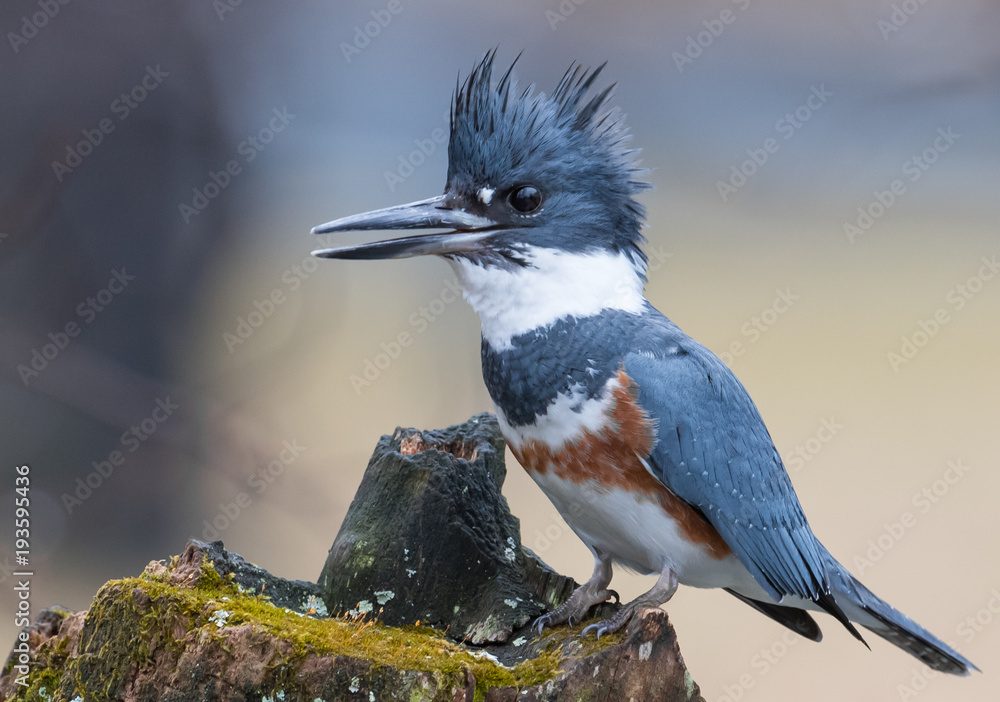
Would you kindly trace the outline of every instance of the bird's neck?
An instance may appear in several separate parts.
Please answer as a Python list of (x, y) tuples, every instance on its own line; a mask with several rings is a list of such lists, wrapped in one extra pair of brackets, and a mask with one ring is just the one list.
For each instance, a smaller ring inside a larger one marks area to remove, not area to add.
[(530, 248), (523, 253), (527, 265), (514, 267), (484, 266), (466, 259), (456, 259), (451, 261), (467, 300), (480, 317), (484, 339), (494, 350), (501, 351), (511, 347), (513, 338), (539, 328), (544, 328), (566, 317), (587, 318), (611, 309), (640, 314), (646, 303), (643, 294), (643, 278), (636, 263), (623, 253), (607, 252), (572, 253), (549, 248)]

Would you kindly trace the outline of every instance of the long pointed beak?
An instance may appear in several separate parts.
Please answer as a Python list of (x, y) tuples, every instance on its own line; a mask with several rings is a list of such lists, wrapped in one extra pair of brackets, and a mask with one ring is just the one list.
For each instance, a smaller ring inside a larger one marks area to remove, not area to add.
[(417, 235), (344, 247), (317, 250), (312, 252), (315, 257), (366, 260), (409, 257), (421, 255), (442, 255), (474, 251), (498, 224), (490, 219), (461, 210), (445, 206), (445, 195), (433, 198), (345, 217), (313, 228), (311, 233), (320, 234), (349, 231), (412, 229), (453, 229), (446, 233)]

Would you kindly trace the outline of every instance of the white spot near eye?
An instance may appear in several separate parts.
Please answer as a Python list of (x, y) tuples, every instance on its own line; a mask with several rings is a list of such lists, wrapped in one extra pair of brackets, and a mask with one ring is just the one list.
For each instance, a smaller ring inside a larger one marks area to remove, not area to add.
[(486, 187), (483, 188), (478, 191), (478, 198), (484, 205), (489, 205), (495, 192), (495, 189)]

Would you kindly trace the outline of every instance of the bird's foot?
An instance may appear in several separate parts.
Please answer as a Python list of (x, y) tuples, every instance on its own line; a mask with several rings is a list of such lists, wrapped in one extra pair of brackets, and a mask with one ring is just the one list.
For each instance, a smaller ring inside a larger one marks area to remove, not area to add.
[(616, 632), (631, 620), (638, 610), (649, 608), (657, 608), (669, 600), (677, 590), (678, 582), (676, 574), (668, 567), (662, 571), (658, 580), (652, 589), (621, 607), (611, 617), (585, 627), (580, 636), (586, 636), (590, 631), (595, 631), (598, 639), (603, 635)]
[(587, 613), (593, 606), (604, 602), (613, 597), (616, 603), (620, 602), (620, 598), (617, 592), (603, 587), (597, 587), (591, 580), (576, 589), (566, 601), (553, 611), (539, 617), (532, 623), (532, 628), (540, 635), (546, 626), (555, 626), (567, 622), (571, 627), (576, 622), (582, 621)]
[(610, 617), (585, 627), (581, 633), (581, 637), (593, 631), (596, 633), (598, 639), (605, 634), (611, 634), (616, 632), (628, 623), (639, 609), (641, 609), (651, 606), (647, 604), (636, 600), (622, 606)]

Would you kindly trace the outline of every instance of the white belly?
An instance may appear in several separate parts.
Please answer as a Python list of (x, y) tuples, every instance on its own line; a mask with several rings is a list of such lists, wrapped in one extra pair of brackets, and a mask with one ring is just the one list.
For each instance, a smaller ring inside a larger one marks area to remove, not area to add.
[(608, 489), (596, 483), (577, 483), (562, 479), (553, 472), (531, 475), (572, 529), (590, 549), (610, 553), (615, 562), (641, 574), (659, 574), (667, 566), (671, 567), (682, 584), (702, 588), (723, 587), (757, 590), (750, 574), (735, 555), (730, 554), (720, 559), (709, 554), (698, 544), (692, 543), (683, 536), (676, 522), (656, 502), (636, 499), (634, 494), (618, 488)]

